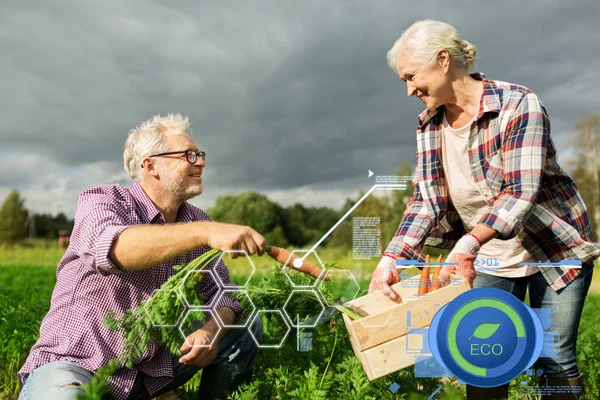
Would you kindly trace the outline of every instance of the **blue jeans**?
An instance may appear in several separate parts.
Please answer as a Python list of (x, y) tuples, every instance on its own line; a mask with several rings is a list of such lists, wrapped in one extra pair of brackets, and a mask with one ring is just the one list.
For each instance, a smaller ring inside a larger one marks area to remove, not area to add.
[(539, 358), (535, 367), (542, 369), (547, 377), (570, 378), (580, 376), (576, 360), (576, 347), (579, 324), (584, 302), (593, 276), (593, 266), (584, 264), (578, 277), (565, 288), (557, 292), (552, 289), (540, 272), (521, 278), (502, 278), (479, 272), (473, 284), (473, 288), (490, 287), (499, 288), (512, 294), (524, 302), (527, 288), (529, 291), (530, 307), (535, 308), (551, 308), (551, 326), (548, 330), (559, 334), (558, 352), (555, 356)]
[[(263, 329), (261, 318), (256, 318), (254, 324), (245, 329), (239, 328), (231, 328), (218, 344), (218, 353), (214, 362), (203, 369), (201, 383), (197, 395), (198, 399), (224, 399), (242, 383), (250, 380), (252, 373), (252, 368), (258, 352), (258, 347), (248, 332), (250, 328), (259, 343), (262, 339)], [(88, 382), (92, 379), (93, 373), (81, 367), (70, 361), (59, 360), (36, 368), (31, 374), (25, 376), (25, 381), (18, 400), (42, 399), (49, 400), (76, 399), (78, 394), (84, 392), (79, 386)], [(159, 392), (155, 396), (169, 392), (183, 385), (188, 381), (202, 368), (179, 363), (180, 355), (173, 355), (174, 381)], [(143, 385), (143, 373), (139, 373), (134, 385), (127, 399), (139, 400), (152, 398)]]

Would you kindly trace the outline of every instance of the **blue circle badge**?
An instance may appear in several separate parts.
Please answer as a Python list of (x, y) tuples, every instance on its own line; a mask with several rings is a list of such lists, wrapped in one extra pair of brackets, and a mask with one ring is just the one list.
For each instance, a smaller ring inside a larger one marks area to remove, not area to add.
[(527, 305), (508, 292), (494, 288), (477, 288), (463, 293), (439, 310), (434, 317), (429, 330), (429, 342), (432, 354), (440, 364), (467, 384), (484, 388), (498, 386), (509, 382), (533, 365), (541, 353), (543, 344), (544, 334), (540, 320)]

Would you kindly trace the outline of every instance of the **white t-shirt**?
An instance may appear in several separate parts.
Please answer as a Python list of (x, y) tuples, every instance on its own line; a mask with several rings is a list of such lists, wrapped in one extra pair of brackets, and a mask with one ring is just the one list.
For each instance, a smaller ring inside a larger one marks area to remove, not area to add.
[[(484, 198), (479, 192), (472, 176), (468, 152), (469, 148), (468, 143), (474, 118), (465, 125), (455, 129), (450, 127), (444, 114), (442, 126), (442, 164), (448, 185), (449, 197), (460, 217), (467, 232), (472, 230), (489, 208)], [(478, 253), (476, 269), (487, 274), (504, 277), (522, 277), (531, 275), (539, 271), (537, 267), (519, 266), (521, 262), (534, 262), (533, 258), (514, 238), (507, 240), (493, 239), (483, 245)]]

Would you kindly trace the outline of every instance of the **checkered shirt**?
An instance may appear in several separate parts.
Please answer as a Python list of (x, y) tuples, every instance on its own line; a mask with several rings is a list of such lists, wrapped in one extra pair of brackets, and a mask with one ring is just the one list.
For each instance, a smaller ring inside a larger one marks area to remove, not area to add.
[[(114, 332), (105, 328), (101, 322), (111, 308), (119, 314), (138, 306), (175, 273), (171, 266), (187, 263), (211, 249), (207, 245), (150, 269), (135, 271), (124, 271), (115, 266), (109, 257), (109, 251), (113, 243), (122, 231), (131, 226), (143, 224), (165, 224), (165, 220), (139, 184), (135, 183), (127, 189), (115, 184), (98, 186), (84, 192), (80, 195), (75, 217), (75, 222), (70, 244), (57, 269), (57, 281), (52, 295), (50, 309), (41, 324), (39, 339), (32, 349), (18, 375), (22, 383), (23, 376), (38, 367), (57, 360), (69, 360), (90, 371), (94, 372), (118, 356), (124, 340), (122, 332)], [(139, 372), (144, 372), (144, 383), (150, 394), (155, 393), (173, 380), (172, 358), (168, 350), (152, 342), (147, 351), (135, 365), (133, 369), (121, 368), (110, 378), (111, 396), (116, 399), (126, 399)], [(211, 221), (210, 217), (200, 209), (186, 202), (178, 210), (177, 223), (188, 223), (194, 221)], [(217, 282), (207, 278), (198, 297), (210, 300), (219, 293)], [(231, 284), (228, 270), (222, 261), (216, 261), (207, 267), (220, 277), (224, 285)], [(242, 310), (238, 302), (225, 296), (215, 304), (214, 308), (226, 306), (234, 310), (238, 317)]]
[[(545, 108), (534, 92), (525, 87), (500, 81), (489, 80), (480, 72), (471, 76), (483, 82), (483, 94), (480, 101), (480, 109), (471, 128), (469, 139), (469, 155), (472, 177), (489, 208), (479, 222), (497, 231), (499, 239), (516, 238), (537, 262), (556, 262), (566, 259), (588, 262), (600, 256), (600, 246), (594, 242), (591, 228), (585, 205), (574, 182), (558, 164), (557, 153), (550, 134), (550, 122)], [(397, 231), (384, 253), (392, 256), (424, 261), (423, 245), (450, 249), (466, 232), (457, 212), (449, 200), (447, 184), (442, 166), (441, 141), (444, 106), (432, 111), (426, 109), (419, 117), (417, 132), (417, 162), (413, 193)], [(564, 288), (578, 276), (580, 269), (553, 267), (540, 270), (553, 290)]]

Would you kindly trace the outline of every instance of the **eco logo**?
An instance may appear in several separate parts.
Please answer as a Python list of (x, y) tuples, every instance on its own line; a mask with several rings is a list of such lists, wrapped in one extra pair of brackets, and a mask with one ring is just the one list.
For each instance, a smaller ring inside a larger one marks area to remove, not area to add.
[(531, 366), (538, 358), (542, 350), (544, 339), (544, 334), (541, 322), (531, 309), (512, 294), (496, 288), (477, 288), (462, 294), (438, 311), (431, 324), (429, 331), (429, 342), (432, 354), (440, 364), (464, 382), (478, 387), (493, 387), (509, 382)]

